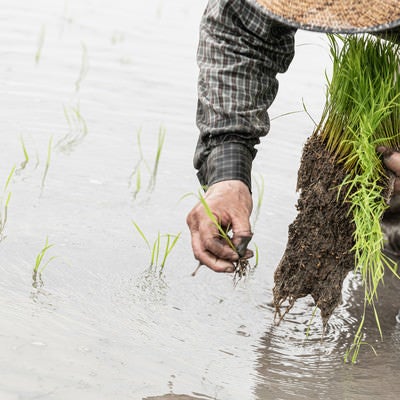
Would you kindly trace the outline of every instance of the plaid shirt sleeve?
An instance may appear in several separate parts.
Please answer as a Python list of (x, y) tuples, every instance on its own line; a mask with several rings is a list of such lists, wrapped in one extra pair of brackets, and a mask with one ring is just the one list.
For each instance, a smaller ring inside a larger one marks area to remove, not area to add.
[(252, 0), (209, 0), (201, 22), (199, 46), (197, 56), (199, 68), (197, 122), (200, 134), (194, 157), (194, 163), (200, 183), (205, 187), (220, 181), (231, 179), (242, 180), (251, 190), (251, 166), (256, 153), (255, 145), (259, 143), (261, 137), (269, 132), (269, 119), (267, 110), (275, 98), (278, 88), (277, 73), (286, 72), (294, 55), (294, 38), (295, 30), (270, 19), (266, 16), (261, 7)]

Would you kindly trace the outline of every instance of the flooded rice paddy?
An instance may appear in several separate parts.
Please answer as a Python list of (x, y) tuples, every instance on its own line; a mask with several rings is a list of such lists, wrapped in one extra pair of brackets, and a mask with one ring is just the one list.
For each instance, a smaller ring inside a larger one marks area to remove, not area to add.
[[(197, 265), (191, 253), (189, 233), (184, 221), (199, 188), (191, 162), (197, 135), (195, 120), (197, 67), (195, 61), (199, 21), (205, 5), (205, 0), (149, 0), (145, 1), (101, 0), (39, 0), (35, 2), (16, 0), (2, 3), (0, 18), (0, 196), (0, 223), (2, 239), (0, 243), (0, 400), (215, 399), (221, 400), (318, 399), (397, 399), (400, 394), (400, 324), (394, 319), (400, 306), (399, 284), (388, 276), (378, 307), (385, 339), (381, 342), (373, 318), (368, 319), (366, 341), (375, 347), (377, 356), (365, 345), (356, 365), (343, 364), (343, 355), (351, 344), (362, 310), (362, 291), (356, 278), (347, 279), (343, 303), (329, 323), (324, 339), (318, 314), (310, 325), (314, 307), (308, 298), (300, 301), (282, 324), (275, 326), (272, 306), (273, 272), (286, 246), (287, 227), (296, 214), (296, 176), (302, 145), (313, 129), (313, 121), (303, 111), (303, 101), (312, 117), (318, 121), (324, 100), (325, 71), (330, 66), (326, 37), (318, 34), (298, 32), (297, 53), (289, 72), (280, 77), (280, 92), (270, 114), (273, 119), (270, 135), (262, 141), (254, 168), (255, 178), (265, 181), (265, 193), (252, 242), (259, 247), (259, 265), (252, 275), (234, 288), (231, 276), (214, 274), (203, 267), (195, 278), (190, 275)], [(163, 261), (169, 233), (169, 251), (161, 275), (159, 266), (149, 270), (153, 243), (160, 243), (157, 266)], [(173, 249), (172, 240), (180, 233)]]

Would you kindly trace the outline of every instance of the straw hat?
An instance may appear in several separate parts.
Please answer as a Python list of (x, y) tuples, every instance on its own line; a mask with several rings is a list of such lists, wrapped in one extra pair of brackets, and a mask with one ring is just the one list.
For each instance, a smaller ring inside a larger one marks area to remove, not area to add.
[(400, 25), (400, 0), (256, 0), (256, 2), (263, 6), (269, 16), (284, 23), (298, 28), (316, 31), (343, 33), (372, 32), (393, 28)]

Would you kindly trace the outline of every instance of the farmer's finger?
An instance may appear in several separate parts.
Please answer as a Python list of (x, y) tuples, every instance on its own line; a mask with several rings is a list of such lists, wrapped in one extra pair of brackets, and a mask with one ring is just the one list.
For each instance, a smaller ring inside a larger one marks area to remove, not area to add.
[(244, 256), (242, 256), (243, 258), (248, 259), (252, 258), (254, 256), (254, 252), (250, 249), (246, 249), (245, 252)]
[(245, 256), (247, 247), (252, 238), (252, 233), (249, 231), (243, 231), (241, 232), (234, 232), (234, 235), (232, 241), (235, 246), (238, 253), (240, 257), (241, 257)]
[(198, 248), (196, 244), (193, 245), (193, 250), (195, 257), (201, 264), (206, 266), (216, 272), (225, 272), (229, 273), (234, 271), (234, 267), (233, 263), (227, 260), (218, 257), (208, 251), (204, 248), (202, 246)]
[(218, 258), (211, 254), (206, 251), (206, 252), (203, 253), (201, 263), (205, 265), (211, 269), (216, 272), (226, 273), (230, 273), (234, 271), (234, 264), (224, 259)]
[(383, 161), (386, 167), (390, 170), (395, 174), (397, 178), (395, 179), (394, 186), (394, 194), (400, 194), (400, 153), (392, 150), (384, 146), (378, 146), (377, 151), (383, 155)]
[(224, 238), (218, 237), (209, 237), (203, 241), (205, 249), (206, 250), (218, 258), (224, 259), (226, 260), (233, 261), (238, 259), (238, 255), (236, 251), (232, 248)]
[(396, 176), (400, 177), (400, 152), (397, 152), (383, 146), (379, 146), (377, 149), (378, 152), (382, 154), (383, 158), (383, 162), (387, 168), (393, 172)]
[(394, 184), (393, 190), (393, 194), (400, 194), (400, 178), (396, 178)]
[[(217, 272), (233, 272), (233, 263), (226, 259), (219, 257), (211, 251), (205, 247), (204, 242), (201, 238), (199, 231), (192, 232), (192, 245), (193, 253), (196, 259), (202, 264), (208, 267)], [(208, 240), (207, 243), (210, 244), (211, 242), (211, 247), (215, 252), (215, 248), (212, 244), (214, 241), (212, 240)], [(237, 254), (232, 251), (233, 255), (233, 260), (236, 256), (237, 259)]]

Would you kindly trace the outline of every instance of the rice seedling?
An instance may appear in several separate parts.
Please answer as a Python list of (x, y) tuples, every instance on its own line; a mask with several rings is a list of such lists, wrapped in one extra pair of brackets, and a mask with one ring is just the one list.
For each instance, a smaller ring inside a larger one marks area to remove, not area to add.
[(220, 222), (217, 219), (207, 203), (206, 199), (204, 197), (200, 191), (198, 197), (200, 201), (203, 206), (206, 213), (209, 219), (210, 219), (217, 229), (222, 239), (225, 240), (228, 245), (236, 252), (237, 250), (230, 237), (228, 234), (229, 230), (229, 227), (225, 227), (225, 229), (221, 226)]
[(9, 185), (12, 178), (15, 172), (15, 165), (11, 170), (7, 178), (3, 189), (3, 193), (0, 199), (0, 240), (1, 242), (4, 238), (4, 232), (7, 221), (8, 215), (8, 208), (11, 197), (11, 191), (8, 190)]
[[(21, 148), (23, 155), (24, 158), (20, 163), (17, 169), (16, 167), (15, 174), (17, 175), (21, 174), (23, 171), (27, 169), (28, 164), (32, 163), (31, 155), (28, 151), (27, 144), (26, 146), (25, 140), (21, 134), (20, 138)], [(35, 153), (33, 158), (35, 162), (34, 163), (32, 167), (32, 169), (37, 169), (40, 163), (39, 155), (37, 149), (35, 149), (34, 153)]]
[(77, 146), (83, 142), (88, 133), (88, 129), (87, 124), (81, 113), (79, 103), (75, 106), (63, 106), (64, 115), (68, 126), (68, 131), (57, 143), (55, 147), (60, 151), (65, 153), (69, 153), (73, 151)]
[(399, 45), (365, 35), (361, 36), (339, 36), (329, 35), (333, 65), (333, 73), (327, 89), (327, 100), (320, 124), (317, 129), (327, 148), (337, 162), (343, 165), (347, 175), (339, 189), (346, 192), (346, 201), (350, 203), (350, 210), (355, 224), (354, 239), (355, 272), (360, 273), (364, 287), (364, 312), (352, 346), (346, 356), (346, 360), (356, 361), (363, 341), (363, 329), (366, 306), (372, 307), (380, 333), (382, 334), (374, 303), (377, 298), (379, 285), (383, 283), (384, 273), (387, 268), (396, 274), (396, 263), (382, 253), (384, 238), (380, 225), (384, 211), (388, 208), (387, 199), (390, 194), (390, 179), (375, 148), (382, 145), (392, 149), (400, 149), (400, 135), (398, 131), (400, 120), (400, 100)]
[(161, 154), (164, 144), (166, 132), (166, 130), (162, 125), (159, 129), (158, 138), (157, 149), (152, 172), (148, 187), (148, 191), (152, 191), (154, 189), (156, 181)]
[(40, 32), (38, 37), (37, 48), (35, 55), (35, 63), (38, 64), (40, 60), (43, 46), (44, 44), (46, 30), (45, 29), (45, 25), (42, 25), (40, 31)]
[(51, 136), (48, 143), (47, 155), (46, 162), (42, 178), (41, 185), (41, 190), (43, 193), (46, 177), (47, 179), (48, 172), (50, 165), (52, 149), (52, 145), (53, 137)]
[(52, 256), (48, 258), (45, 261), (45, 258), (48, 252), (54, 245), (55, 244), (50, 244), (48, 240), (48, 237), (46, 237), (46, 240), (44, 245), (42, 249), (40, 250), (35, 259), (35, 263), (33, 269), (33, 277), (32, 275), (34, 286), (39, 282), (41, 282), (41, 275), (45, 269), (57, 256)]
[(144, 157), (142, 147), (141, 141), (141, 137), (142, 129), (140, 128), (137, 133), (137, 145), (139, 156), (139, 158), (129, 178), (129, 185), (134, 187), (133, 197), (135, 200), (142, 187), (142, 182), (141, 165), (144, 164), (149, 175), (151, 172), (150, 168), (147, 162)]
[(82, 52), (81, 63), (80, 72), (79, 70), (79, 75), (75, 83), (75, 86), (76, 92), (79, 92), (82, 81), (83, 81), (87, 74), (89, 69), (88, 54), (87, 46), (82, 41), (81, 46)]
[(48, 266), (50, 262), (56, 258), (56, 256), (49, 257), (44, 263), (44, 259), (49, 249), (53, 247), (55, 245), (53, 244), (49, 244), (48, 237), (46, 237), (46, 239), (45, 243), (43, 247), (37, 255), (35, 260), (35, 264), (33, 270), (36, 273), (42, 273), (47, 266)]
[(259, 246), (258, 248), (257, 244), (253, 243), (255, 249), (254, 253), (255, 259), (255, 264), (254, 262), (253, 268), (256, 268), (258, 266), (259, 262)]
[(318, 124), (312, 116), (308, 110), (305, 103), (304, 99), (302, 99), (303, 110), (313, 123), (315, 127), (318, 125)]
[(135, 171), (136, 178), (135, 181), (135, 186), (133, 194), (133, 198), (136, 199), (137, 196), (140, 191), (141, 187), (141, 176), (140, 167), (138, 166)]
[(25, 161), (21, 162), (19, 170), (21, 170), (25, 169), (29, 161), (29, 156), (24, 140), (22, 136), (20, 138), (22, 149), (24, 156), (24, 160)]
[(156, 152), (152, 169), (144, 156), (141, 140), (141, 135), (142, 131), (140, 128), (137, 133), (137, 147), (139, 155), (138, 160), (135, 165), (132, 172), (129, 177), (129, 186), (133, 188), (133, 198), (135, 199), (143, 187), (143, 169), (141, 169), (142, 163), (145, 167), (144, 172), (145, 170), (148, 176), (147, 192), (153, 191), (155, 187), (162, 150), (164, 145), (166, 132), (165, 128), (161, 126), (158, 133), (158, 139)]
[(284, 117), (290, 115), (301, 113), (303, 113), (303, 110), (298, 110), (294, 111), (291, 111), (284, 113), (278, 115), (274, 117), (271, 117), (270, 120), (271, 122), (282, 117)]
[(162, 275), (167, 259), (175, 246), (180, 237), (181, 233), (175, 234), (162, 234), (158, 231), (156, 238), (151, 243), (138, 224), (134, 221), (131, 221), (138, 233), (145, 243), (150, 253), (150, 262), (149, 269), (159, 269), (159, 275)]

